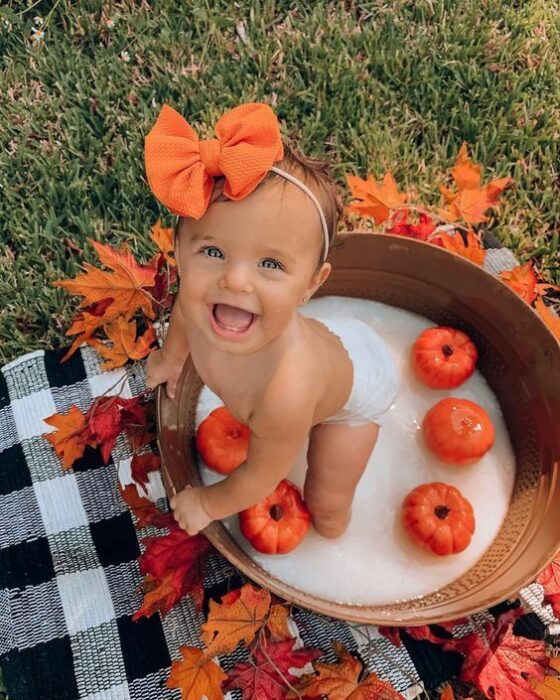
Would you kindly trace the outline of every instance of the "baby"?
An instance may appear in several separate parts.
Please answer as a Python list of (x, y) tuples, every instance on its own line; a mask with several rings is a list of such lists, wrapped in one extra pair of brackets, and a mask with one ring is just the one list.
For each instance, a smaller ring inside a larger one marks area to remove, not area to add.
[(304, 157), (282, 144), (275, 116), (265, 104), (251, 104), (238, 107), (222, 117), (215, 128), (219, 138), (200, 142), (188, 124), (171, 108), (165, 107), (146, 140), (146, 166), (149, 184), (159, 200), (178, 215), (175, 250), (181, 284), (163, 346), (147, 358), (147, 387), (167, 382), (167, 394), (173, 399), (181, 370), (189, 353), (201, 379), (251, 432), (247, 461), (221, 482), (205, 487), (188, 487), (170, 499), (176, 522), (191, 535), (199, 532), (213, 520), (230, 516), (264, 499), (290, 471), (308, 435), (307, 470), (303, 495), (317, 531), (326, 538), (340, 537), (349, 523), (354, 492), (378, 438), (381, 416), (393, 403), (396, 393), (396, 374), (389, 352), (375, 332), (360, 320), (342, 317), (320, 320), (303, 316), (297, 311), (329, 277), (331, 266), (325, 259), (335, 234), (340, 210), (335, 187), (323, 162)]

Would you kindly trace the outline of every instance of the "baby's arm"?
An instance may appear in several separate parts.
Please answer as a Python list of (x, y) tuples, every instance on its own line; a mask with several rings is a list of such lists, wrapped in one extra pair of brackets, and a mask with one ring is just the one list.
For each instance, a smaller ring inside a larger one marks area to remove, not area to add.
[(187, 338), (186, 325), (178, 297), (172, 310), (167, 331), (162, 348), (154, 351), (148, 356), (146, 368), (147, 377), (146, 384), (148, 388), (154, 388), (163, 382), (167, 382), (167, 393), (170, 398), (174, 398), (177, 382), (189, 352), (189, 346)]
[(207, 487), (187, 488), (171, 500), (174, 516), (180, 526), (190, 534), (195, 534), (213, 520), (224, 518), (237, 513), (259, 502), (272, 493), (277, 485), (290, 471), (310, 431), (312, 422), (312, 408), (307, 400), (301, 400), (299, 407), (290, 402), (282, 402), (274, 408), (260, 410), (258, 419), (251, 423), (251, 435), (247, 460), (224, 480)]

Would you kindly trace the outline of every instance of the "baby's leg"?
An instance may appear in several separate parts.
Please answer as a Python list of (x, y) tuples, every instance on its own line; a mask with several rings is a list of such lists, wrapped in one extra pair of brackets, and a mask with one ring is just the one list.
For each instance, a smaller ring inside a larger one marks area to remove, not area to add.
[(334, 538), (340, 536), (346, 529), (351, 517), (351, 507), (357, 485), (365, 469), (378, 437), (379, 427), (372, 423), (354, 426), (338, 424), (317, 425), (311, 430), (307, 455), (308, 468), (304, 488), (304, 499), (312, 515), (315, 528), (323, 537)]

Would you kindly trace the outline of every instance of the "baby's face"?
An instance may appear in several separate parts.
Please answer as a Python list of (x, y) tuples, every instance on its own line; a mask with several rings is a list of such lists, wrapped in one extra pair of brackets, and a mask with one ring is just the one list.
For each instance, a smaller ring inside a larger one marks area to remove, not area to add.
[(274, 180), (239, 202), (216, 201), (199, 221), (189, 219), (184, 221), (177, 242), (177, 256), (181, 278), (179, 302), (186, 317), (195, 324), (215, 347), (234, 354), (244, 354), (254, 352), (279, 336), (288, 325), (305, 296), (310, 296), (330, 274), (330, 265), (325, 263), (317, 273), (316, 266), (318, 253), (322, 244), (322, 234), (318, 213), (312, 201), (294, 185)]

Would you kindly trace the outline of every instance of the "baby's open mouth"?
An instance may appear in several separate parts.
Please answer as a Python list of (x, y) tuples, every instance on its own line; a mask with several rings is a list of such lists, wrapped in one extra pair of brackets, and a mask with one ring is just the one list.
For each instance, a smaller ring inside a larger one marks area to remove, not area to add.
[(237, 332), (244, 332), (250, 327), (257, 315), (249, 311), (236, 307), (225, 304), (214, 304), (212, 308), (212, 313), (217, 325), (226, 330)]

